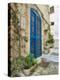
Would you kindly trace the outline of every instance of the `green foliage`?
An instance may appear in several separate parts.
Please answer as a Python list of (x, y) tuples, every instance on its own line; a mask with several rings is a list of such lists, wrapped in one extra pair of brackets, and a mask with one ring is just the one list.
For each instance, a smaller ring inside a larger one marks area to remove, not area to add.
[(52, 39), (48, 40), (47, 39), (47, 43), (54, 43), (54, 40)]
[(25, 57), (27, 58), (25, 58), (21, 56), (20, 58), (14, 59), (11, 63), (11, 75), (14, 76), (18, 76), (18, 75), (20, 72), (21, 71), (24, 69), (28, 69), (37, 63), (36, 59), (30, 54)]
[(33, 65), (37, 63), (37, 62), (33, 55), (30, 54), (26, 56), (25, 60), (25, 64), (24, 68), (27, 69), (28, 69), (33, 66)]
[(11, 63), (11, 74), (12, 76), (16, 76), (20, 71), (22, 66), (22, 62), (20, 58), (16, 59), (14, 59)]
[(44, 32), (47, 32), (49, 30), (45, 29)]
[(53, 44), (54, 42), (53, 35), (51, 35), (50, 31), (48, 35), (48, 41), (47, 39), (46, 44)]

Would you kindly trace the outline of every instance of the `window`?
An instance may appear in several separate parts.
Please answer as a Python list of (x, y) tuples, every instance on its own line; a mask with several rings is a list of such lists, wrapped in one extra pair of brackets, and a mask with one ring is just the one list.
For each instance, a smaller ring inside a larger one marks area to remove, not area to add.
[(54, 22), (51, 22), (51, 25), (54, 25)]
[(51, 7), (50, 8), (50, 13), (54, 13), (54, 6), (53, 6)]

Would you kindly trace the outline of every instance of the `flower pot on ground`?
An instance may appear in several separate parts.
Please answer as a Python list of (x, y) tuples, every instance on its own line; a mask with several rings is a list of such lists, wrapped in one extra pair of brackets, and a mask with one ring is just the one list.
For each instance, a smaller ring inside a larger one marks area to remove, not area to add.
[(32, 54), (31, 53), (27, 55), (25, 59), (24, 69), (28, 69), (33, 66), (33, 65), (37, 63), (36, 60)]
[(47, 45), (53, 44), (54, 43), (53, 34), (52, 36), (50, 32), (48, 35), (48, 40), (46, 42)]
[(30, 54), (26, 56), (24, 66), (24, 70), (23, 71), (26, 76), (31, 74), (31, 72), (36, 66), (37, 62), (33, 55)]
[(24, 69), (23, 72), (26, 76), (30, 76), (34, 71), (37, 66), (37, 64), (35, 64), (28, 69)]
[(50, 52), (50, 48), (53, 48), (54, 44), (53, 34), (52, 36), (50, 32), (48, 34), (48, 39), (46, 40), (44, 48), (45, 52), (45, 53), (49, 53)]

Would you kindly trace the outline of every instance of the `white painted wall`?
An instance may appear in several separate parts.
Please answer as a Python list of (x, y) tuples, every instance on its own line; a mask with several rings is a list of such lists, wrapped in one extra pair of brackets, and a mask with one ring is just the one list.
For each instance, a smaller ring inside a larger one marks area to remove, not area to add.
[(54, 26), (51, 26), (51, 32), (54, 36), (54, 39), (58, 39), (59, 33), (58, 28), (59, 30), (58, 22), (59, 24), (59, 6), (54, 6), (54, 13), (50, 14), (50, 20), (51, 22), (54, 21)]
[(54, 14), (53, 12), (50, 16), (50, 22), (52, 22), (53, 20), (54, 24), (53, 26), (50, 26), (51, 32), (53, 35), (55, 41), (54, 42), (54, 48), (50, 51), (57, 53), (58, 55), (59, 51), (59, 24), (58, 26), (59, 22), (59, 6), (55, 5), (57, 6), (54, 6)]

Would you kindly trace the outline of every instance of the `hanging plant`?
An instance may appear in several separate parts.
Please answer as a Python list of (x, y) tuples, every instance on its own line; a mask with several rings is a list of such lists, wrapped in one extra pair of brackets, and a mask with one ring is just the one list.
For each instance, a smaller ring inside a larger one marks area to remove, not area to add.
[(53, 40), (53, 35), (51, 35), (50, 31), (48, 34), (48, 40), (46, 41), (46, 45), (48, 45), (53, 44), (49, 47), (53, 47), (54, 39)]
[(49, 30), (45, 29), (44, 32), (47, 32)]

